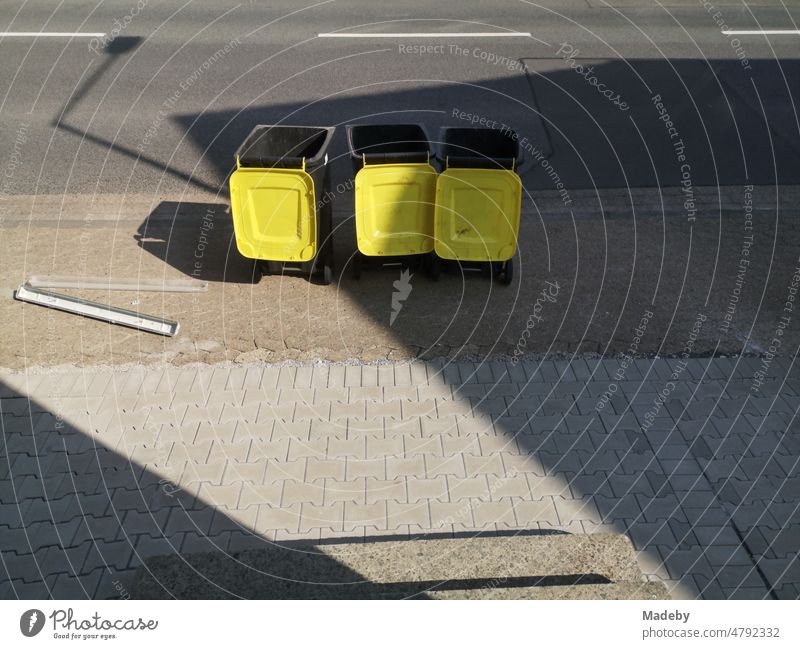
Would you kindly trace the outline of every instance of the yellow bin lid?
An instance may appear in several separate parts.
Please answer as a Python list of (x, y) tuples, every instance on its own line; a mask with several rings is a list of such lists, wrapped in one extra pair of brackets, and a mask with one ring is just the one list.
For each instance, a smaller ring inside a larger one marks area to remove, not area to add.
[(247, 258), (280, 261), (311, 261), (316, 253), (317, 231), (314, 186), (312, 177), (302, 169), (262, 168), (239, 167), (232, 175), (230, 181), (232, 215), (237, 246), (240, 253)]
[(441, 258), (466, 261), (506, 261), (515, 255), (519, 230), (522, 188), (520, 178), (514, 171), (502, 169), (460, 168), (448, 168), (438, 176), (436, 190), (435, 223), (435, 251)]
[(427, 253), (433, 251), (434, 205), (437, 173), (435, 169), (428, 163), (389, 164), (366, 165), (357, 174), (355, 180), (355, 207), (357, 240), (359, 251), (367, 256), (397, 256)]

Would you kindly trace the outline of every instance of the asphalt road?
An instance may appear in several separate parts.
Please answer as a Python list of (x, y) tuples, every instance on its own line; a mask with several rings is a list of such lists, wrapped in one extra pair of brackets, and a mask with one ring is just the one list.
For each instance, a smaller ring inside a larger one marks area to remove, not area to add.
[[(531, 188), (554, 188), (557, 176), (569, 188), (677, 185), (683, 179), (669, 132), (653, 99), (657, 95), (686, 145), (693, 185), (796, 183), (800, 156), (800, 124), (794, 102), (798, 97), (798, 35), (723, 35), (720, 29), (797, 29), (798, 9), (775, 1), (721, 2), (711, 11), (698, 0), (636, 1), (459, 2), (448, 8), (437, 2), (243, 2), (238, 4), (197, 0), (182, 4), (148, 1), (76, 2), (57, 4), (37, 0), (3, 4), (2, 32), (106, 33), (105, 37), (0, 36), (3, 65), (0, 71), (0, 150), (7, 170), (0, 191), (9, 194), (50, 194), (227, 191), (225, 179), (233, 164), (232, 152), (254, 124), (273, 122), (341, 125), (358, 121), (421, 120), (435, 137), (437, 126), (483, 119), (513, 126), (528, 143), (525, 182)], [(318, 38), (328, 32), (356, 34), (421, 33), (431, 37)], [(449, 32), (531, 33), (522, 37), (464, 37)], [(347, 156), (342, 133), (331, 150), (332, 156)], [(333, 165), (336, 180), (350, 173), (345, 160)], [(549, 175), (534, 159), (544, 155), (553, 167)]]

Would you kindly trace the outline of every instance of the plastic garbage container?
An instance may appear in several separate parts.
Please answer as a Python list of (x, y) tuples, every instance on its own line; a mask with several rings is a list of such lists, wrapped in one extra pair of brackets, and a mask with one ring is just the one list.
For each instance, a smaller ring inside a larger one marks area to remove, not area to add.
[[(479, 263), (506, 284), (510, 283), (513, 276), (513, 257), (516, 251), (519, 230), (522, 184), (515, 169), (520, 157), (516, 134), (509, 130), (451, 127), (440, 129), (440, 143), (438, 156), (445, 170), (437, 178), (435, 209), (435, 251), (438, 258)], [(439, 273), (437, 262), (433, 273)]]
[(430, 143), (423, 127), (418, 124), (367, 124), (347, 126), (347, 137), (355, 174), (355, 216), (358, 251), (353, 261), (355, 276), (360, 276), (362, 266), (371, 258), (381, 258), (382, 263), (415, 256), (425, 262), (434, 248), (434, 206), (437, 172), (430, 163), (432, 155)]
[(307, 275), (317, 274), (322, 276), (324, 283), (330, 283), (333, 274), (332, 221), (331, 204), (321, 202), (318, 210), (317, 199), (328, 195), (330, 184), (326, 150), (336, 129), (331, 127), (259, 125), (255, 127), (235, 154), (236, 168), (230, 179), (231, 205), (237, 249), (245, 257), (262, 261), (262, 268), (267, 273), (295, 269)]

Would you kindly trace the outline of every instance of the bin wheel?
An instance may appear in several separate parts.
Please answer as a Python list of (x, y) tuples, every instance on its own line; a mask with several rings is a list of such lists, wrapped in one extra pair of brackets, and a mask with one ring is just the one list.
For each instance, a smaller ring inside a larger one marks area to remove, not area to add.
[(503, 263), (501, 277), (501, 281), (503, 285), (509, 285), (513, 278), (513, 259), (510, 259)]
[(331, 284), (333, 280), (333, 269), (329, 264), (325, 264), (323, 267), (322, 279), (323, 279), (322, 283), (325, 285)]
[(441, 273), (441, 262), (438, 256), (434, 253), (430, 253), (430, 255), (428, 258), (428, 269), (427, 269), (429, 278), (433, 281), (438, 281)]
[(360, 252), (357, 251), (353, 257), (353, 275), (356, 280), (360, 280), (362, 272), (362, 260)]

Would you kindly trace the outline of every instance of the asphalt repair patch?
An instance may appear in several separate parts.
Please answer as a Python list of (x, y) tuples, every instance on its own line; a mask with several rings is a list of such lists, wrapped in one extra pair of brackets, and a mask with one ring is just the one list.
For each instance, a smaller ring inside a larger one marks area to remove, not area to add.
[[(752, 70), (744, 70), (738, 61), (663, 60), (621, 60), (572, 58), (566, 50), (559, 59), (522, 59), (554, 151), (548, 162), (568, 188), (658, 187), (677, 186), (687, 182), (694, 186), (759, 184), (768, 185), (794, 183), (793, 171), (800, 167), (800, 137), (791, 122), (797, 119), (792, 107), (800, 101), (800, 60), (754, 62)], [(552, 189), (552, 174), (543, 169), (529, 180), (536, 189)]]

